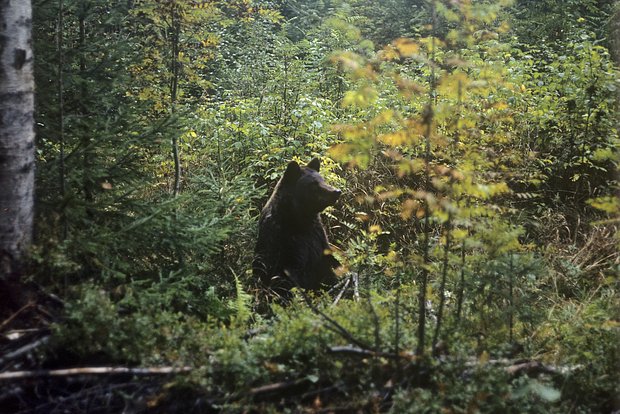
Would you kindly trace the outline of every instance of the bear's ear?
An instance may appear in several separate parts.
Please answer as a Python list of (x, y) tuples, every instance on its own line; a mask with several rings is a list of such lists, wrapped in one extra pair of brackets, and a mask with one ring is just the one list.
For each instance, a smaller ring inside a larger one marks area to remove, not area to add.
[(297, 162), (295, 161), (290, 161), (283, 176), (283, 181), (286, 182), (295, 182), (298, 180), (301, 175), (301, 168)]
[(313, 158), (307, 165), (307, 167), (317, 172), (319, 172), (320, 168), (320, 160), (317, 158)]

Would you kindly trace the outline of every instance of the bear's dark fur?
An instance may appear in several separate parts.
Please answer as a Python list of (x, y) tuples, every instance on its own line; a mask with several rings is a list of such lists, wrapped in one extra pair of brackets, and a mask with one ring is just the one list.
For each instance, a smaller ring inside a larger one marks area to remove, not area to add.
[(298, 287), (315, 290), (335, 282), (335, 275), (333, 269), (339, 266), (338, 262), (329, 252), (329, 245), (326, 233), (320, 218), (319, 213), (329, 206), (334, 205), (342, 192), (326, 184), (319, 172), (320, 160), (315, 158), (306, 166), (300, 166), (295, 160), (289, 163), (284, 174), (276, 186), (272, 195), (262, 210), (259, 221), (259, 231), (253, 266), (254, 278), (278, 296), (286, 297), (291, 288)]

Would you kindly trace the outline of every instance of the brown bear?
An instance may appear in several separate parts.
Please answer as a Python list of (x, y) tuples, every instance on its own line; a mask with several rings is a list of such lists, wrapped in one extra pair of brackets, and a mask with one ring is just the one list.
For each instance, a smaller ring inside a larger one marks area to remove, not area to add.
[(342, 192), (328, 185), (319, 173), (320, 167), (320, 160), (315, 158), (305, 166), (300, 166), (295, 160), (289, 163), (284, 174), (277, 184), (272, 195), (262, 210), (259, 221), (259, 229), (253, 265), (254, 278), (278, 297), (287, 297), (291, 288), (298, 287), (305, 289), (316, 290), (325, 285), (333, 284), (336, 279), (333, 269), (338, 267), (339, 263), (329, 252), (329, 245), (327, 236), (319, 214), (327, 207), (335, 204)]

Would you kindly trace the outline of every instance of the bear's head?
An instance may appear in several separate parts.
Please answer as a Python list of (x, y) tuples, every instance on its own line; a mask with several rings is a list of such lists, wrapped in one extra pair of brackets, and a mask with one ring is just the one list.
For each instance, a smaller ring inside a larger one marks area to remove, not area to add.
[(327, 207), (335, 204), (341, 194), (341, 191), (327, 184), (319, 173), (320, 167), (320, 160), (315, 158), (305, 166), (300, 166), (297, 162), (293, 161), (289, 163), (282, 179), (284, 185), (288, 188), (292, 195), (296, 209), (303, 214), (314, 215), (322, 211)]

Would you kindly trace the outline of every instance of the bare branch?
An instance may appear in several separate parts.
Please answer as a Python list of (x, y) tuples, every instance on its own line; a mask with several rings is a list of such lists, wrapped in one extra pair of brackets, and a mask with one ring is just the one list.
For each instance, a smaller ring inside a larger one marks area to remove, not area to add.
[(116, 367), (89, 367), (49, 370), (17, 371), (0, 373), (0, 381), (7, 380), (55, 377), (82, 375), (111, 375), (126, 374), (142, 376), (158, 375), (162, 375), (191, 372), (192, 367), (162, 367), (140, 368)]
[(399, 354), (393, 353), (376, 351), (369, 349), (362, 348), (349, 345), (344, 346), (333, 346), (328, 348), (328, 352), (333, 353), (350, 354), (365, 357), (382, 357), (392, 359), (400, 359), (413, 360), (417, 357), (414, 354), (405, 352), (397, 353)]
[(8, 318), (0, 324), (0, 331), (1, 331), (7, 326), (18, 316), (24, 311), (34, 306), (34, 302), (28, 302), (27, 304), (22, 307), (14, 313)]
[(309, 381), (307, 378), (302, 378), (296, 380), (286, 381), (275, 383), (269, 384), (251, 389), (249, 392), (250, 395), (254, 396), (262, 394), (276, 392), (290, 389), (290, 388), (298, 386)]
[(49, 335), (39, 339), (16, 350), (7, 354), (0, 358), (0, 366), (4, 365), (7, 362), (17, 358), (24, 354), (25, 354), (48, 342), (50, 338)]
[(339, 301), (343, 295), (349, 285), (351, 281), (351, 277), (349, 277), (345, 280), (344, 285), (336, 297), (332, 304), (332, 306), (335, 306)]

